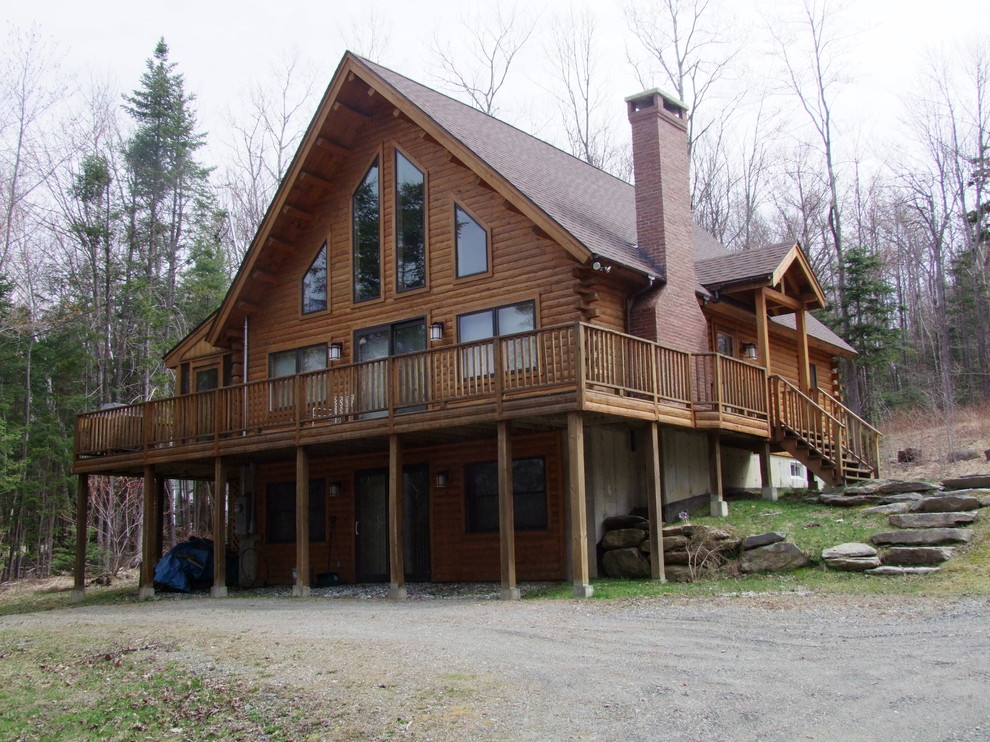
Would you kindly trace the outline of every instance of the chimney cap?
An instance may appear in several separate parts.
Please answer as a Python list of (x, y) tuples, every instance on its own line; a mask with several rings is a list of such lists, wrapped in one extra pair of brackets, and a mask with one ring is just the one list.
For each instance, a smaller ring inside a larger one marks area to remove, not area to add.
[(680, 99), (658, 88), (653, 88), (633, 95), (628, 96), (623, 100), (630, 104), (634, 104), (639, 101), (645, 99), (652, 99), (659, 97), (662, 101), (662, 107), (667, 110), (673, 112), (687, 112), (688, 108)]

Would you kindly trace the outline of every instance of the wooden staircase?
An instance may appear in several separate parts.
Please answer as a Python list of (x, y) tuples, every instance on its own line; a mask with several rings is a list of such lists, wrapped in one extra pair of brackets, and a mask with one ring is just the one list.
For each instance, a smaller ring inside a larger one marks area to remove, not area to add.
[(852, 482), (879, 478), (879, 431), (832, 397), (819, 390), (813, 391), (814, 397), (807, 395), (781, 376), (769, 376), (771, 423), (774, 439), (781, 448), (789, 453), (830, 486), (838, 486)]

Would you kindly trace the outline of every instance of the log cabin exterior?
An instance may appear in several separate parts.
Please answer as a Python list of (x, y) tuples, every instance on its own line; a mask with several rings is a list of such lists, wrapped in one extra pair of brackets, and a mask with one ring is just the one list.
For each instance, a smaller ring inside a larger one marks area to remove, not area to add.
[[(333, 573), (345, 581), (389, 581), (393, 597), (403, 597), (406, 581), (500, 580), (504, 598), (517, 596), (516, 580), (573, 580), (575, 597), (590, 595), (601, 520), (639, 507), (650, 514), (655, 553), (660, 553), (659, 521), (699, 505), (721, 514), (725, 487), (757, 485), (772, 497), (777, 452), (829, 484), (877, 476), (877, 432), (842, 405), (837, 361), (855, 352), (809, 313), (825, 301), (801, 246), (790, 242), (732, 254), (694, 224), (690, 211), (684, 107), (656, 89), (626, 99), (633, 138), (635, 188), (507, 124), (349, 52), (343, 58), (221, 307), (165, 357), (176, 376), (176, 396), (79, 415), (73, 467), (79, 478), (79, 522), (85, 522), (89, 474), (140, 475), (145, 483), (141, 593), (153, 595), (153, 568), (161, 553), (162, 484), (169, 479), (213, 480), (215, 530), (237, 541), (243, 582), (292, 583), (295, 594), (305, 595), (316, 576)], [(214, 593), (226, 594), (222, 549), (218, 549)], [(78, 561), (76, 590), (81, 596), (83, 563)]]

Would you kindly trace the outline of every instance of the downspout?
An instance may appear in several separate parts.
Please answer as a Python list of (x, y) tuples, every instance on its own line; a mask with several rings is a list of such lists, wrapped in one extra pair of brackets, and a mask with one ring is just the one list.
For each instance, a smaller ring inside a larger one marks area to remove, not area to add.
[(625, 307), (626, 321), (625, 333), (631, 334), (631, 315), (632, 309), (636, 301), (654, 288), (657, 278), (654, 274), (645, 274), (648, 281), (648, 285), (636, 292), (627, 298)]

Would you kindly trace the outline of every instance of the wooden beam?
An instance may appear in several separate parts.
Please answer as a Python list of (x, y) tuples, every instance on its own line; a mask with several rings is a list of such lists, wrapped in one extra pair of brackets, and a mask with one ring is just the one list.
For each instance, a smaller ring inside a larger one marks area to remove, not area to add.
[(295, 499), (296, 543), (296, 576), (291, 595), (298, 597), (306, 597), (310, 594), (309, 575), (310, 568), (309, 561), (310, 544), (309, 539), (309, 461), (308, 452), (304, 446), (296, 446), (296, 469), (295, 473), (296, 495)]
[(553, 241), (551, 237), (547, 232), (537, 225), (534, 225), (531, 229), (532, 233), (539, 238)]
[(242, 311), (248, 314), (255, 314), (260, 310), (260, 306), (257, 303), (249, 301), (245, 299), (239, 299), (235, 305)]
[(407, 598), (405, 582), (404, 551), (404, 486), (401, 442), (398, 435), (392, 434), (389, 438), (388, 510), (388, 539), (390, 578), (390, 588), (389, 597), (394, 600), (403, 600)]
[(155, 565), (154, 545), (155, 509), (154, 504), (156, 492), (156, 480), (154, 467), (146, 465), (143, 469), (143, 500), (142, 523), (142, 556), (140, 572), (139, 599), (148, 599), (154, 597), (154, 573)]
[(211, 597), (227, 597), (226, 572), (226, 512), (227, 490), (227, 471), (221, 457), (216, 457), (214, 463), (213, 518), (214, 570)]
[(802, 302), (775, 289), (767, 287), (763, 289), (766, 299), (795, 311), (803, 309), (804, 305)]
[(506, 209), (516, 214), (522, 215), (522, 212), (517, 206), (507, 199), (503, 199), (502, 205)]
[(806, 316), (806, 310), (802, 309), (795, 313), (796, 325), (796, 337), (798, 361), (799, 383), (799, 387), (801, 391), (807, 394), (811, 392), (810, 364), (809, 357), (808, 338)]
[(338, 100), (333, 103), (333, 109), (336, 111), (343, 111), (366, 120), (372, 119), (372, 115), (361, 110), (342, 101)]
[(301, 208), (290, 204), (287, 204), (282, 207), (281, 214), (285, 216), (302, 220), (308, 223), (314, 219), (314, 215), (312, 213)]
[(573, 586), (572, 596), (576, 598), (587, 598), (593, 596), (593, 589), (590, 582), (586, 495), (584, 443), (584, 425), (581, 413), (572, 411), (567, 413), (567, 433), (568, 499), (570, 514), (571, 536), (571, 575)]
[(661, 431), (657, 423), (651, 421), (647, 428), (648, 443), (646, 453), (649, 460), (647, 464), (647, 485), (648, 513), (650, 525), (649, 533), (650, 545), (651, 575), (652, 579), (666, 583), (662, 532), (663, 526), (663, 507), (665, 496), (663, 478), (663, 454), (661, 440)]
[[(256, 267), (251, 273), (252, 280), (260, 281), (269, 284), (275, 284), (278, 279), (277, 275), (268, 271)], [(240, 334), (235, 332), (234, 334)]]
[(269, 236), (267, 240), (268, 245), (277, 252), (295, 252), (295, 245), (292, 244), (279, 239), (275, 237)]
[(497, 464), (500, 553), (501, 598), (505, 600), (516, 600), (521, 597), (516, 582), (515, 544), (512, 450), (509, 423), (501, 419), (497, 424), (498, 453)]
[(346, 156), (351, 152), (351, 148), (329, 138), (324, 136), (319, 136), (316, 140), (317, 146), (326, 151), (332, 154), (340, 156)]
[(757, 341), (758, 361), (769, 373), (770, 369), (770, 353), (768, 319), (766, 301), (766, 297), (762, 288), (755, 293), (755, 314), (757, 334)]
[(486, 180), (476, 174), (473, 180), (474, 184), (488, 190), (492, 192), (496, 192), (495, 188)]
[(81, 602), (85, 596), (86, 562), (88, 539), (88, 486), (89, 478), (88, 474), (79, 474), (77, 481), (76, 518), (76, 544), (74, 574), (74, 586), (70, 598), (71, 602)]
[(332, 190), (335, 188), (335, 184), (322, 176), (311, 171), (304, 170), (300, 172), (299, 181), (305, 183), (312, 183), (326, 190)]

